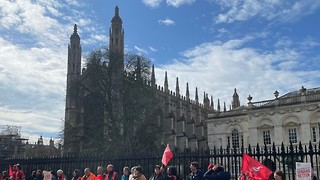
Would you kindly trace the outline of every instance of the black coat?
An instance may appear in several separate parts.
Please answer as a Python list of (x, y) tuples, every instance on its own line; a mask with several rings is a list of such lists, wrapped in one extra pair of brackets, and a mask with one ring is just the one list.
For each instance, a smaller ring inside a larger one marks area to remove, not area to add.
[(207, 180), (230, 180), (231, 176), (230, 172), (221, 171), (217, 172), (213, 172), (215, 171), (211, 169), (209, 170), (204, 174), (204, 178)]
[(154, 175), (150, 177), (149, 180), (165, 180), (166, 178), (165, 174), (161, 173), (159, 175), (153, 174)]
[(191, 172), (189, 175), (189, 178), (187, 179), (192, 180), (203, 180), (204, 179), (203, 176), (203, 172), (202, 171), (198, 169), (196, 173)]

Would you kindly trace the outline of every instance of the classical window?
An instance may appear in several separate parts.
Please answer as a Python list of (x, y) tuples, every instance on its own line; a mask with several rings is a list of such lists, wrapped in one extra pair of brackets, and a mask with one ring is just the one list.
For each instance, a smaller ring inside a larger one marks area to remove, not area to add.
[(297, 139), (297, 129), (295, 128), (288, 128), (288, 132), (289, 142), (292, 143), (293, 143), (293, 144), (298, 142)]
[(319, 124), (318, 122), (318, 129), (319, 131), (318, 132), (319, 134), (318, 134), (320, 138), (320, 122)]
[(239, 136), (241, 137), (241, 145), (243, 148), (244, 144), (244, 139), (243, 135)]
[(231, 136), (232, 138), (232, 147), (240, 148), (239, 147), (239, 135), (238, 130), (234, 129), (232, 132)]
[(311, 125), (311, 138), (312, 142), (316, 143), (318, 139), (319, 141), (320, 137), (320, 123), (316, 124)]
[(227, 136), (227, 143), (228, 147), (233, 148), (239, 148), (240, 146), (240, 142), (242, 146), (244, 141), (243, 138), (244, 140), (244, 138), (242, 133), (238, 133), (240, 132), (236, 129), (233, 129), (231, 133), (228, 135)]
[(263, 138), (263, 142), (264, 144), (269, 145), (271, 144), (271, 134), (270, 130), (263, 130), (262, 132)]
[(316, 127), (312, 127), (311, 130), (312, 135), (311, 133), (312, 136), (312, 142), (317, 142), (317, 128)]
[(320, 140), (320, 123), (318, 123), (318, 136)]

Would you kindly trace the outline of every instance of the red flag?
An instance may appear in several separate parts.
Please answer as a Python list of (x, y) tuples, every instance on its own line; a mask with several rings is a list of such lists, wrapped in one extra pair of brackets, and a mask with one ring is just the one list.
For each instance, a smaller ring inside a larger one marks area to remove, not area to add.
[(13, 176), (13, 173), (11, 165), (9, 165), (9, 175), (10, 177)]
[(173, 158), (173, 154), (170, 149), (169, 146), (169, 144), (167, 144), (166, 148), (163, 154), (162, 160), (162, 164), (165, 166), (167, 166), (168, 162)]
[(248, 180), (268, 180), (269, 176), (271, 175), (272, 171), (258, 161), (248, 155), (244, 153), (243, 156), (242, 160), (242, 164), (241, 173), (245, 175), (246, 176)]

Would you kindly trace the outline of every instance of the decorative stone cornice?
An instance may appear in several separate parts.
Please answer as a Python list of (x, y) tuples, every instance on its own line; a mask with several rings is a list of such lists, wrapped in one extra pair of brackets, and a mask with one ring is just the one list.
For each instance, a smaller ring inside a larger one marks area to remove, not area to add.
[(255, 117), (272, 115), (279, 114), (293, 113), (297, 113), (305, 110), (308, 111), (313, 111), (319, 108), (320, 107), (318, 103), (315, 103), (311, 104), (301, 104), (292, 106), (280, 107), (269, 109), (256, 110), (248, 111), (248, 116), (253, 116)]
[(228, 124), (233, 125), (238, 124), (246, 120), (244, 119), (246, 118), (230, 118), (232, 119), (228, 118), (225, 118), (221, 119), (216, 119), (213, 121), (209, 121), (211, 122), (218, 125), (224, 124)]

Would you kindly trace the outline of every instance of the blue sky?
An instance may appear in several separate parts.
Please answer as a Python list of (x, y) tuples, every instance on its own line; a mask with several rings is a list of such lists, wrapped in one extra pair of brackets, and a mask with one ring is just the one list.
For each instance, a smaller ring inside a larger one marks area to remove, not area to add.
[(73, 30), (73, 24), (77, 23), (83, 50), (83, 61), (88, 53), (94, 49), (108, 44), (108, 33), (115, 6), (119, 6), (125, 32), (125, 47), (127, 52), (141, 54), (149, 58), (156, 66), (156, 77), (158, 85), (163, 85), (164, 73), (168, 72), (170, 90), (175, 90), (175, 79), (179, 76), (180, 92), (185, 92), (185, 85), (188, 81), (192, 97), (197, 86), (201, 98), (204, 91), (213, 96), (216, 104), (218, 98), (229, 107), (234, 88), (237, 88), (242, 106), (247, 104), (246, 98), (250, 93), (254, 101), (264, 100), (274, 98), (273, 93), (276, 89), (282, 94), (296, 90), (303, 86), (307, 88), (320, 87), (320, 26), (318, 21), (320, 17), (320, 0), (307, 0), (301, 1), (263, 0), (106, 0), (1, 0), (0, 5), (0, 125), (16, 125), (22, 127), (22, 135), (29, 137), (32, 143), (42, 134), (47, 140), (51, 137), (58, 138), (58, 132), (62, 130), (64, 117), (67, 49), (69, 38)]

